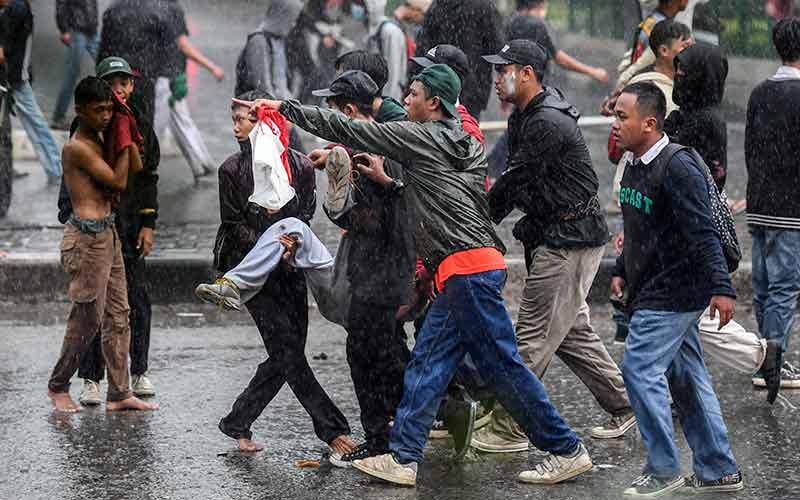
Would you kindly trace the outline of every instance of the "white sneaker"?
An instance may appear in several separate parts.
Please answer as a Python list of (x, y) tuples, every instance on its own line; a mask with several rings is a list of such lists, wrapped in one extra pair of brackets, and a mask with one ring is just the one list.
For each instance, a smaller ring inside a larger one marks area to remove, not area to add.
[(595, 427), (591, 431), (591, 437), (597, 439), (610, 439), (622, 437), (626, 432), (634, 427), (636, 423), (636, 418), (632, 411), (632, 412), (610, 418), (608, 425)]
[(488, 453), (508, 453), (525, 452), (529, 450), (529, 442), (527, 438), (523, 440), (513, 440), (497, 434), (490, 428), (484, 428), (474, 432), (471, 441), (471, 446), (480, 451)]
[(215, 304), (227, 310), (241, 311), (240, 295), (239, 291), (235, 284), (229, 280), (223, 277), (218, 279), (213, 284), (202, 284), (198, 285), (195, 291), (196, 296), (205, 302)]
[(135, 395), (141, 397), (146, 397), (155, 396), (155, 390), (154, 386), (146, 375), (135, 376), (137, 375), (132, 376), (132, 390)]
[(79, 401), (83, 406), (95, 406), (101, 404), (102, 400), (101, 397), (99, 384), (89, 379), (84, 379)]
[(399, 485), (414, 486), (416, 482), (417, 470), (417, 463), (401, 464), (396, 461), (391, 453), (389, 453), (360, 460), (356, 460), (352, 462), (352, 467), (371, 476)]
[(537, 484), (554, 484), (571, 479), (591, 469), (593, 465), (590, 457), (584, 445), (580, 443), (578, 452), (573, 457), (558, 456), (550, 454), (546, 455), (541, 463), (532, 470), (520, 473), (518, 478), (522, 482)]

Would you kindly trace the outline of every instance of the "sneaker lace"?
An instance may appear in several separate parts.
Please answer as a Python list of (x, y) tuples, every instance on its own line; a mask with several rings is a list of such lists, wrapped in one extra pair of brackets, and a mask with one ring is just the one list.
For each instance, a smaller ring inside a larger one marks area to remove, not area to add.
[(547, 472), (552, 473), (559, 469), (561, 465), (560, 461), (553, 455), (547, 455), (540, 464), (536, 465), (536, 469), (539, 474), (543, 474)]
[(644, 486), (651, 482), (653, 476), (649, 474), (645, 474), (638, 477), (632, 482), (632, 486)]

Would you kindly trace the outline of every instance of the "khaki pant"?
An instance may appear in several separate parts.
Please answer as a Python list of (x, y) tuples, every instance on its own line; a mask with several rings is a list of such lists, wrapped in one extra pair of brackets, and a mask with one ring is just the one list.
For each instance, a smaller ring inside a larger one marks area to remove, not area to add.
[[(573, 250), (541, 246), (536, 249), (523, 292), (516, 331), (519, 352), (524, 362), (542, 380), (554, 356), (558, 355), (588, 388), (605, 411), (613, 415), (619, 415), (630, 411), (630, 405), (620, 370), (608, 353), (604, 345), (590, 324), (589, 309), (586, 299), (604, 253), (604, 247)], [(498, 405), (493, 415), (492, 430), (508, 438), (527, 440), (526, 436), (506, 411)]]
[(70, 274), (69, 297), (72, 303), (60, 356), (52, 372), (48, 386), (51, 391), (58, 393), (68, 392), (71, 378), (78, 368), (82, 356), (88, 349), (96, 334), (101, 333), (103, 355), (107, 368), (109, 386), (107, 400), (119, 401), (130, 397), (128, 366), (128, 356), (130, 340), (129, 313), (125, 272), (120, 241), (114, 229), (110, 228), (101, 233), (82, 233), (74, 225), (66, 224), (60, 249), (62, 267)]

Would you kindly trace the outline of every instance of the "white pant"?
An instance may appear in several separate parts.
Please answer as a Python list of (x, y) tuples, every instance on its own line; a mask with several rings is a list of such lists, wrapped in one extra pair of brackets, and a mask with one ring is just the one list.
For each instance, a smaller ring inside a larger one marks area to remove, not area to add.
[(171, 94), (169, 78), (159, 77), (156, 84), (156, 107), (154, 121), (154, 127), (160, 142), (164, 142), (169, 129), (183, 155), (190, 167), (195, 177), (204, 175), (206, 173), (214, 170), (214, 163), (201, 134), (191, 116), (186, 98), (175, 102), (172, 108), (168, 105)]

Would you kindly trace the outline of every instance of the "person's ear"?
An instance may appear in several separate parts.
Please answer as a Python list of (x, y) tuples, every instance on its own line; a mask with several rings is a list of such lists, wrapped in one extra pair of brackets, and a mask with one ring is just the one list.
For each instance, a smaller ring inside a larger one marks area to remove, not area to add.
[(648, 133), (651, 133), (657, 131), (657, 121), (656, 117), (652, 116), (648, 116), (644, 121), (644, 131)]
[(439, 97), (437, 96), (433, 96), (433, 97), (429, 99), (429, 107), (430, 111), (434, 111), (441, 106), (441, 101)]
[(534, 80), (535, 76), (532, 66), (523, 66), (519, 72), (522, 82), (526, 83), (530, 82)]

